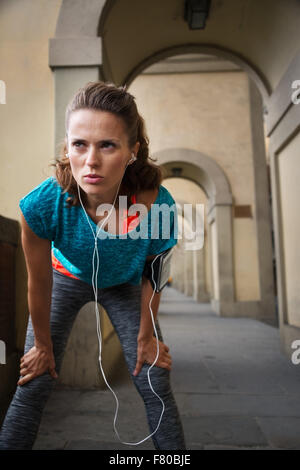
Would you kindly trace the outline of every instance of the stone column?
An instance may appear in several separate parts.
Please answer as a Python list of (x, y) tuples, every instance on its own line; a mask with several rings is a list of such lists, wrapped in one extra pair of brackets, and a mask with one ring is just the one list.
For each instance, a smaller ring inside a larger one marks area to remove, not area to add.
[(64, 139), (65, 133), (65, 112), (67, 104), (78, 89), (90, 81), (102, 80), (101, 65), (102, 67), (101, 38), (96, 38), (56, 38), (50, 39), (49, 50), (49, 64), (54, 73), (55, 104), (55, 150), (57, 153), (60, 142)]
[(194, 283), (195, 289), (194, 295), (194, 299), (199, 302), (209, 302), (210, 297), (206, 291), (205, 274), (205, 256), (204, 247), (200, 250), (194, 251), (194, 256), (195, 270), (197, 273), (197, 279)]
[(194, 255), (192, 250), (186, 250), (185, 260), (186, 264), (186, 287), (185, 291), (187, 296), (193, 296), (193, 285), (194, 281), (193, 279), (194, 275), (194, 271), (193, 264)]
[[(216, 312), (224, 316), (231, 316), (233, 312), (234, 296), (233, 256), (232, 243), (232, 205), (216, 205), (213, 206), (208, 214), (208, 219), (209, 223), (215, 222), (215, 244), (212, 243), (212, 249), (215, 257), (216, 267), (212, 262), (212, 278), (214, 287), (213, 291), (214, 293), (212, 301), (212, 305)], [(214, 276), (218, 277), (214, 280)]]

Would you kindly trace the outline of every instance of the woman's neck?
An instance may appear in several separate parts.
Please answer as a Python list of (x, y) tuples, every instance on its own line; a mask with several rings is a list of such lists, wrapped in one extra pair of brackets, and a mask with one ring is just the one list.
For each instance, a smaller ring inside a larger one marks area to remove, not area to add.
[[(84, 192), (84, 196), (83, 200), (85, 208), (96, 214), (96, 211), (100, 204), (108, 204), (113, 205), (113, 202), (116, 210), (119, 206), (119, 197), (122, 196), (129, 197), (126, 193), (121, 191), (121, 187), (119, 191), (117, 197), (116, 196), (116, 191), (115, 187), (114, 189), (100, 196), (96, 195), (89, 195), (85, 193)], [(130, 203), (129, 198), (127, 202), (129, 206)], [(115, 204), (114, 201), (115, 199)]]

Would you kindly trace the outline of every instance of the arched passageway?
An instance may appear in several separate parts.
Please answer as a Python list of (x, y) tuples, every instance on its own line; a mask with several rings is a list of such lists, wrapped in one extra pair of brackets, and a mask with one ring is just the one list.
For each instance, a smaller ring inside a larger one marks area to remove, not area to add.
[[(55, 37), (50, 39), (49, 64), (54, 73), (55, 87), (55, 139), (56, 145), (62, 138), (65, 105), (74, 91), (84, 82), (100, 79), (111, 80), (118, 84), (128, 83), (147, 66), (161, 58), (170, 56), (175, 53), (202, 52), (226, 57), (241, 66), (255, 84), (252, 88), (252, 98), (258, 103), (258, 93), (264, 110), (267, 136), (270, 140), (269, 151), (270, 155), (273, 216), (279, 318), (283, 350), (289, 355), (292, 340), (299, 337), (300, 326), (299, 307), (300, 300), (297, 283), (299, 263), (294, 263), (295, 255), (300, 250), (288, 227), (291, 223), (296, 224), (292, 214), (297, 213), (297, 208), (293, 206), (299, 195), (297, 180), (292, 178), (300, 125), (300, 108), (291, 101), (292, 81), (296, 79), (300, 66), (300, 54), (298, 50), (298, 22), (299, 4), (295, 0), (288, 4), (282, 0), (275, 3), (270, 0), (264, 2), (254, 1), (246, 4), (237, 0), (230, 3), (213, 1), (206, 28), (202, 30), (189, 30), (183, 16), (182, 1), (167, 0), (161, 9), (161, 2), (132, 1), (129, 10), (126, 2), (114, 0), (89, 2), (89, 8), (83, 0), (79, 0), (75, 3), (63, 0), (58, 19)], [(262, 129), (252, 120), (253, 135), (261, 135)], [(259, 243), (263, 253), (259, 256), (264, 256), (263, 241)], [(298, 231), (300, 223), (297, 217), (296, 226)], [(288, 176), (293, 183), (286, 184)], [(260, 212), (259, 216), (263, 220), (265, 214)], [(268, 251), (269, 239), (264, 247)], [(262, 185), (267, 181), (264, 174)], [(268, 16), (268, 24), (263, 20)], [(120, 42), (120, 38), (127, 39)]]
[[(260, 287), (261, 299), (253, 301), (238, 301), (235, 291), (234, 256), (233, 249), (234, 245), (233, 238), (233, 212), (232, 208), (233, 200), (229, 182), (222, 168), (210, 157), (199, 152), (182, 148), (166, 149), (153, 155), (163, 167), (166, 180), (180, 174), (180, 178), (184, 178), (194, 182), (202, 188), (207, 197), (207, 205), (205, 213), (209, 227), (208, 231), (211, 263), (211, 281), (213, 287), (210, 300), (215, 311), (223, 316), (246, 316), (271, 322), (275, 320), (274, 315), (274, 299), (268, 289), (267, 284), (263, 282), (264, 276), (260, 276), (261, 283)], [(270, 270), (273, 260), (262, 257), (259, 261), (259, 271), (270, 276)], [(201, 294), (193, 297), (201, 300)], [(199, 251), (195, 250), (196, 256), (200, 256)], [(186, 256), (191, 258), (191, 254), (187, 251)], [(204, 274), (200, 277), (204, 279)]]

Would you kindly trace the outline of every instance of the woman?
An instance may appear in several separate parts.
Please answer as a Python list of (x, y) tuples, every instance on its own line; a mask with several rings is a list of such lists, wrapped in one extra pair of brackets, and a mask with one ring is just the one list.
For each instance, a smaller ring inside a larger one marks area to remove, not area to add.
[[(152, 204), (175, 205), (175, 201), (165, 187), (161, 185), (162, 177), (159, 167), (150, 162), (143, 118), (139, 114), (133, 96), (120, 87), (101, 82), (89, 82), (86, 86), (78, 90), (66, 109), (66, 135), (60, 158), (52, 165), (56, 167), (55, 177), (49, 177), (20, 200), (22, 235), (22, 242), (28, 273), (28, 302), (30, 314), (23, 357), (20, 363), (20, 377), (16, 391), (5, 418), (0, 435), (0, 449), (31, 449), (36, 438), (43, 410), (58, 376), (67, 340), (77, 313), (86, 303), (95, 299), (95, 291), (92, 286), (93, 274), (93, 248), (97, 245), (100, 263), (100, 269), (96, 279), (97, 301), (105, 308), (119, 337), (131, 376), (144, 401), (151, 434), (156, 429), (162, 410), (162, 404), (149, 388), (147, 372), (157, 355), (157, 343), (148, 304), (154, 292), (149, 280), (142, 275), (145, 262), (178, 243), (174, 236), (174, 212), (171, 213), (171, 235), (166, 239), (152, 237)], [(151, 304), (159, 339), (159, 353), (155, 365), (151, 370), (151, 384), (166, 405), (158, 430), (151, 436), (156, 449), (185, 449), (184, 436), (176, 404), (170, 386), (171, 357), (168, 348), (164, 343), (156, 317), (161, 293), (155, 293)], [(136, 214), (126, 217), (117, 195), (130, 198), (131, 202), (143, 205), (147, 209), (143, 217)], [(97, 210), (101, 204), (114, 204), (115, 212), (113, 231), (111, 215)], [(149, 237), (131, 237), (146, 225)]]

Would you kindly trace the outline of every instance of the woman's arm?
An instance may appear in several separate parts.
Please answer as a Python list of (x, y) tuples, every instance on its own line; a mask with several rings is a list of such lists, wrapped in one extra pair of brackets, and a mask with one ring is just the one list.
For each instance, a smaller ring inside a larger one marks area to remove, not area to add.
[[(147, 278), (143, 276), (142, 278), (141, 297), (141, 314), (140, 327), (138, 337), (138, 341), (140, 341), (151, 338), (154, 332), (152, 320), (149, 305), (151, 298), (153, 294), (153, 289), (151, 283)], [(151, 304), (151, 308), (153, 313), (154, 321), (155, 321), (157, 316), (159, 304), (160, 302), (161, 292), (155, 292)], [(151, 260), (155, 258), (156, 255), (147, 256), (147, 260)]]
[(21, 360), (21, 374), (23, 377), (17, 384), (22, 385), (35, 376), (39, 375), (49, 368), (52, 376), (57, 376), (54, 370), (55, 365), (53, 356), (51, 335), (50, 328), (50, 315), (52, 288), (51, 241), (39, 237), (31, 230), (22, 213), (21, 215), (21, 227), (22, 229), (21, 240), (26, 262), (28, 277), (28, 305), (34, 331), (34, 346)]
[[(154, 335), (154, 331), (149, 303), (153, 294), (153, 289), (150, 280), (145, 277), (142, 277), (141, 300), (141, 310), (140, 327), (137, 340), (138, 343), (136, 367), (132, 375), (138, 375), (144, 362), (152, 364), (154, 362), (157, 352), (157, 341)], [(170, 370), (171, 366), (171, 357), (169, 353), (169, 348), (159, 340), (159, 355), (155, 365), (159, 367), (163, 367)], [(160, 302), (161, 292), (157, 293), (155, 291), (151, 304), (151, 308), (153, 313), (154, 321), (155, 322), (157, 316), (159, 304)], [(152, 260), (158, 255), (149, 255), (146, 260)]]

